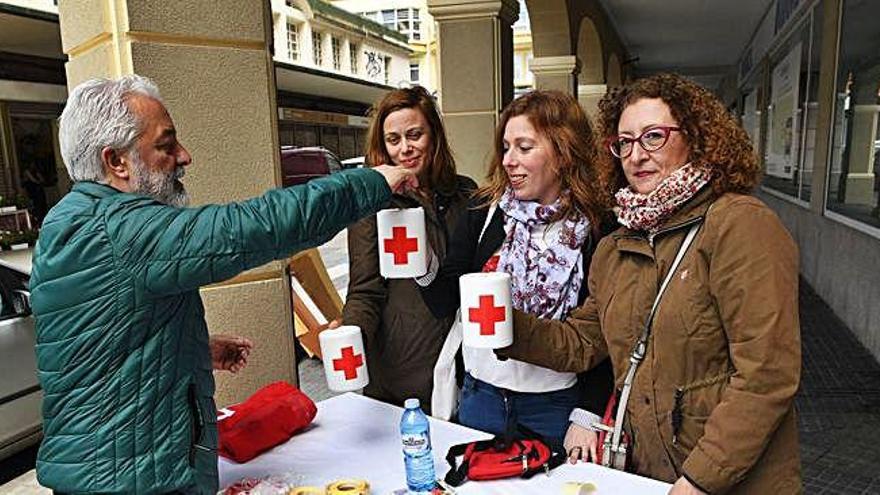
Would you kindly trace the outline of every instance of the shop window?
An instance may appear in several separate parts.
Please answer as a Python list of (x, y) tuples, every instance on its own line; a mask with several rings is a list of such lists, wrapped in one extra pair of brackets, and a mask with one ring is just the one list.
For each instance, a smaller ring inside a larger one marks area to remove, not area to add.
[(880, 40), (877, 36), (876, 19), (880, 18), (880, 2), (870, 2), (846, 0), (843, 4), (840, 38), (834, 124), (833, 129), (826, 205), (829, 210), (871, 227), (880, 227), (880, 128), (880, 59), (876, 55), (880, 50)]
[[(810, 198), (816, 136), (819, 57), (821, 26), (821, 10), (814, 8), (789, 38), (776, 49), (770, 59), (770, 76), (769, 87), (763, 103), (765, 115), (744, 115), (743, 123), (750, 135), (754, 136), (760, 125), (760, 117), (765, 118), (766, 134), (764, 141), (757, 148), (762, 153), (765, 172), (764, 187), (804, 202), (809, 202)], [(757, 105), (758, 91), (753, 91), (744, 98), (744, 111), (749, 112), (754, 101)]]

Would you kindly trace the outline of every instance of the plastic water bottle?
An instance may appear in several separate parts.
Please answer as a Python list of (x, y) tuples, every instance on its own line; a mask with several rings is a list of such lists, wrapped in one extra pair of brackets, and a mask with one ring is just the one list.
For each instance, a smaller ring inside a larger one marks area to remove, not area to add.
[(405, 463), (407, 486), (410, 493), (427, 494), (433, 490), (436, 481), (430, 436), (430, 431), (428, 419), (420, 407), (419, 399), (415, 398), (405, 400), (405, 410), (402, 416), (400, 426)]

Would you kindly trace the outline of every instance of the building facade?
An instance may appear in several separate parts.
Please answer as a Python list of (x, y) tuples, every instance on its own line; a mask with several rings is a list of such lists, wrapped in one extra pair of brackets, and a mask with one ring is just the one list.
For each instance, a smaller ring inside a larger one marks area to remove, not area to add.
[(57, 120), (66, 99), (66, 82), (57, 17), (57, 7), (52, 0), (18, 0), (0, 3), (0, 198), (0, 206), (29, 204), (36, 215), (42, 217), (47, 206), (57, 201), (69, 186), (57, 145)]
[(282, 145), (322, 146), (331, 150), (342, 159), (362, 155), (368, 122), (367, 115), (369, 107), (387, 91), (405, 82), (409, 76), (410, 49), (406, 36), (379, 24), (319, 0), (272, 0), (274, 51), (278, 97), (279, 140)]
[(728, 103), (740, 116), (764, 164), (765, 178), (759, 194), (779, 213), (801, 248), (801, 275), (835, 311), (874, 355), (880, 358), (880, 269), (880, 181), (880, 41), (876, 19), (880, 18), (880, 3), (851, 0), (779, 0), (772, 2), (735, 69), (721, 89)]
[[(333, 5), (382, 24), (386, 27), (399, 32), (407, 37), (409, 45), (412, 50), (409, 62), (408, 83), (421, 85), (434, 94), (439, 88), (440, 62), (437, 49), (438, 39), (434, 18), (428, 10), (427, 0), (332, 0)], [(532, 55), (530, 26), (524, 0), (520, 0), (520, 18), (514, 26), (514, 68), (515, 87), (519, 93), (534, 87), (534, 78), (529, 69), (529, 65)]]

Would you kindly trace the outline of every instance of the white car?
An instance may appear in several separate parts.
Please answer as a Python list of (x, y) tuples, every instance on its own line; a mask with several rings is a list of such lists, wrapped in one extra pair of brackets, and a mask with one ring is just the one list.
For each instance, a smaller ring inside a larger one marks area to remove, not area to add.
[(363, 168), (365, 165), (365, 156), (359, 156), (357, 157), (349, 158), (341, 161), (342, 167), (344, 169)]
[(28, 283), (30, 270), (30, 250), (23, 252), (6, 252), (0, 255), (0, 419), (0, 459), (4, 459), (39, 442), (42, 437), (42, 419), (41, 412), (42, 392), (36, 373), (34, 320), (29, 303)]

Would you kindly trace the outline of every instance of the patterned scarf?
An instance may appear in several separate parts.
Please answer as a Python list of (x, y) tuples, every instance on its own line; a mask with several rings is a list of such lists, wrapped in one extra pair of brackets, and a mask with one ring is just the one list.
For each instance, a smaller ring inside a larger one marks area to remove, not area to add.
[(500, 251), (498, 269), (511, 275), (512, 307), (543, 318), (562, 319), (578, 304), (578, 298), (583, 279), (581, 272), (582, 247), (589, 234), (590, 224), (586, 217), (579, 213), (575, 218), (560, 219), (561, 227), (557, 238), (547, 240), (548, 247), (542, 250), (532, 237), (535, 230), (539, 232), (556, 222), (551, 221), (559, 210), (560, 200), (547, 206), (533, 201), (520, 201), (515, 198), (512, 190), (508, 189), (501, 198), (498, 206), (505, 214), (504, 228), (506, 235)]
[(618, 206), (615, 210), (619, 223), (633, 230), (645, 231), (650, 234), (657, 232), (664, 221), (674, 214), (682, 204), (689, 200), (703, 187), (710, 182), (713, 174), (701, 167), (696, 167), (689, 163), (679, 168), (667, 177), (652, 191), (647, 194), (641, 194), (633, 191), (628, 187), (622, 188), (614, 195)]

